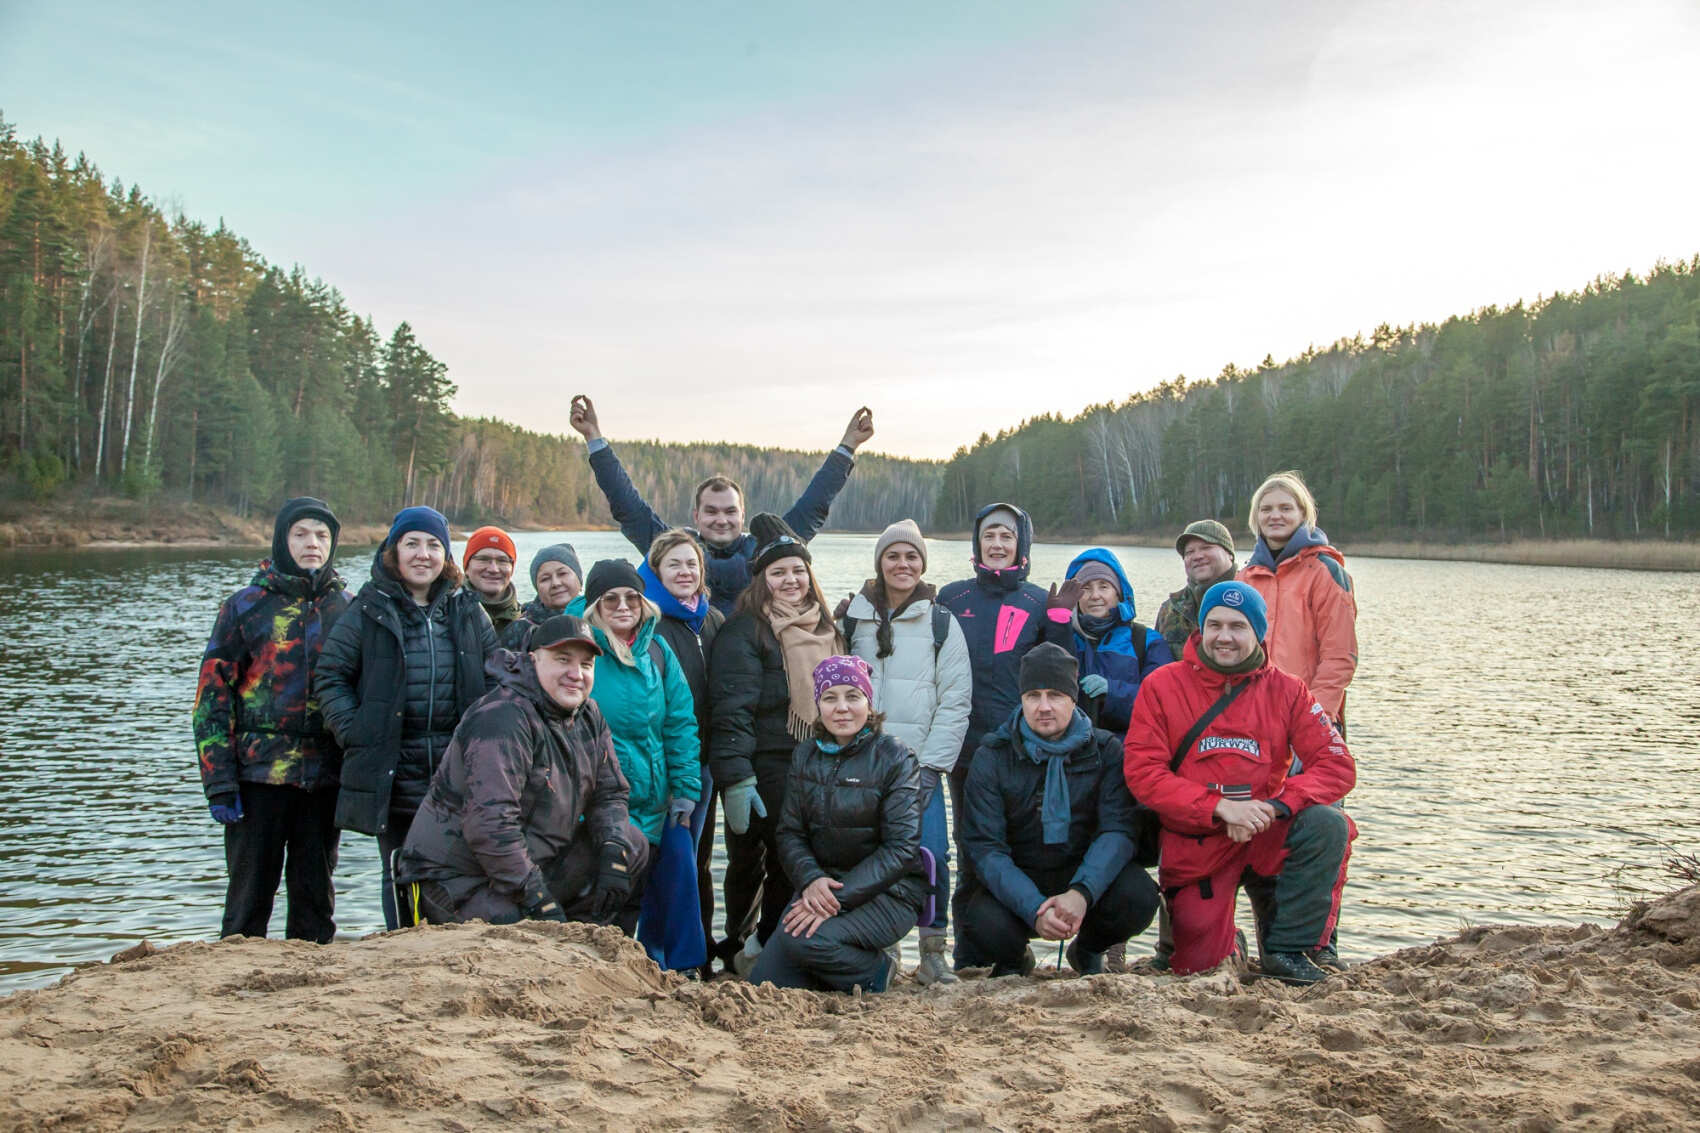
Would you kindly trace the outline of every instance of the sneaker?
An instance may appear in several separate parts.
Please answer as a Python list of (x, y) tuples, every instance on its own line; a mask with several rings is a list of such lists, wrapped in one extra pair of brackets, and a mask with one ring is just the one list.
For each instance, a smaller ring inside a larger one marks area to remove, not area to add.
[(1093, 952), (1082, 949), (1077, 936), (1066, 948), (1065, 957), (1070, 967), (1081, 976), (1088, 976), (1105, 973), (1106, 968), (1104, 952)]
[(1343, 972), (1347, 970), (1347, 965), (1339, 959), (1336, 948), (1331, 944), (1316, 949), (1309, 953), (1310, 958), (1315, 965), (1329, 972)]
[(936, 984), (953, 984), (959, 982), (959, 978), (952, 969), (946, 954), (946, 938), (942, 933), (920, 937), (920, 963), (914, 974), (916, 982), (924, 987)]
[(758, 938), (753, 934), (745, 940), (742, 949), (732, 956), (732, 968), (739, 977), (747, 979), (757, 960), (762, 950), (762, 946)]
[(1322, 981), (1328, 975), (1303, 952), (1290, 953), (1274, 952), (1262, 955), (1260, 965), (1263, 973), (1290, 985), (1307, 986)]

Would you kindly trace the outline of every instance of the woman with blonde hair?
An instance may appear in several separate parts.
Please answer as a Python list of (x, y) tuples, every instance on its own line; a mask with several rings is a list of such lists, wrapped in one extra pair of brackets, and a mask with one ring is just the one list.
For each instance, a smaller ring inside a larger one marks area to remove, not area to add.
[[(726, 616), (710, 602), (704, 551), (697, 539), (684, 528), (672, 528), (656, 536), (638, 570), (644, 584), (644, 594), (661, 612), (656, 635), (667, 642), (677, 658), (692, 695), (699, 738), (706, 741), (709, 723), (708, 654)], [(712, 873), (713, 830), (716, 813), (715, 787), (707, 762), (707, 745), (704, 741), (699, 758), (701, 797), (690, 823), (697, 850), (697, 885), (705, 939), (713, 941), (712, 917), (714, 908)], [(727, 877), (749, 868), (748, 834), (727, 841)]]
[[(631, 823), (642, 831), (652, 848), (650, 860), (655, 861), (665, 821), (689, 825), (701, 791), (698, 769), (699, 745), (692, 694), (672, 648), (658, 636), (660, 609), (644, 596), (642, 576), (625, 559), (599, 561), (591, 568), (585, 586), (586, 618), (603, 653), (595, 661), (595, 677), (591, 694), (609, 728), (620, 767), (629, 784), (628, 810)], [(642, 879), (634, 878), (631, 897), (615, 921), (630, 935), (635, 929), (643, 888)]]
[[(729, 838), (748, 833), (760, 835), (760, 857), (734, 891), (729, 874), (726, 915), (728, 934), (721, 953), (740, 974), (746, 974), (783, 915), (793, 888), (784, 875), (776, 835), (793, 753), (799, 741), (808, 739), (819, 716), (811, 677), (817, 664), (844, 651), (830, 608), (813, 573), (809, 548), (778, 516), (761, 512), (749, 524), (759, 546), (752, 561), (753, 577), (715, 641), (710, 661), (710, 768), (722, 789)], [(755, 918), (758, 892), (760, 896), (759, 922)]]
[(1345, 692), (1354, 674), (1358, 658), (1355, 622), (1357, 611), (1353, 586), (1342, 556), (1318, 525), (1315, 501), (1297, 470), (1270, 474), (1253, 495), (1247, 522), (1257, 541), (1250, 559), (1237, 576), (1258, 590), (1268, 608), (1268, 631), (1265, 646), (1273, 665), (1303, 680), (1343, 733)]

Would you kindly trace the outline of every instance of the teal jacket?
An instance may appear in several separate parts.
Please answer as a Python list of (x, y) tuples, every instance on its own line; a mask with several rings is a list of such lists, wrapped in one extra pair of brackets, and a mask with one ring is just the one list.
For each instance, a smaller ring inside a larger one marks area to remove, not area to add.
[(611, 732), (619, 765), (630, 785), (629, 817), (651, 843), (659, 843), (670, 798), (700, 799), (699, 747), (693, 696), (675, 654), (664, 640), (656, 636), (657, 620), (652, 617), (643, 622), (631, 650), (635, 664), (619, 662), (603, 629), (591, 626), (603, 653), (596, 661), (592, 696)]

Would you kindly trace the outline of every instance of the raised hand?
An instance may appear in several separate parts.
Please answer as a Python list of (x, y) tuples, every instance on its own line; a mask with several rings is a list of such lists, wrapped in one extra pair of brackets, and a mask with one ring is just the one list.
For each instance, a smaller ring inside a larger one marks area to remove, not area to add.
[(587, 395), (579, 394), (571, 399), (569, 420), (572, 427), (588, 441), (602, 437), (597, 416), (592, 400)]
[(863, 406), (853, 414), (842, 438), (841, 443), (853, 452), (874, 435), (873, 415), (870, 408)]

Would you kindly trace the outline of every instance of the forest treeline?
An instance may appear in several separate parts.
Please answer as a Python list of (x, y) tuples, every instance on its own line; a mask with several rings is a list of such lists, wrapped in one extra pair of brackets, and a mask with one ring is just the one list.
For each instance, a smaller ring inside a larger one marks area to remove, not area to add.
[(1250, 494), (1269, 471), (1299, 468), (1317, 496), (1323, 527), (1334, 535), (1442, 538), (1694, 536), (1700, 529), (1700, 259), (1699, 255), (1686, 263), (1660, 264), (1648, 273), (1599, 278), (1579, 291), (1451, 318), (1439, 325), (1388, 327), (1279, 363), (1268, 357), (1253, 371), (1229, 365), (1213, 380), (1174, 379), (1120, 403), (1095, 406), (1070, 419), (1044, 415), (958, 451), (945, 469), (933, 521), (941, 528), (964, 528), (980, 503), (1005, 497), (1023, 504), (1052, 532), (1171, 532), (1195, 518), (1220, 517), (1243, 539)]
[[(458, 418), (449, 408), (456, 386), (405, 321), (385, 336), (330, 286), (301, 269), (271, 266), (237, 233), (160, 209), (138, 186), (107, 180), (89, 160), (38, 140), (26, 142), (0, 117), (0, 487), (41, 500), (72, 490), (196, 500), (248, 511), (269, 509), (287, 495), (321, 495), (350, 518), (380, 519), (407, 503), (430, 503), (458, 521), (565, 527), (611, 521), (577, 437), (546, 436), (494, 420)], [(788, 508), (825, 456), (744, 446), (619, 443), (635, 482), (667, 519), (688, 520), (691, 487), (709, 472), (726, 472), (746, 485), (751, 508)], [(903, 514), (929, 522), (941, 463), (863, 456), (830, 515), (832, 528), (874, 529)]]

